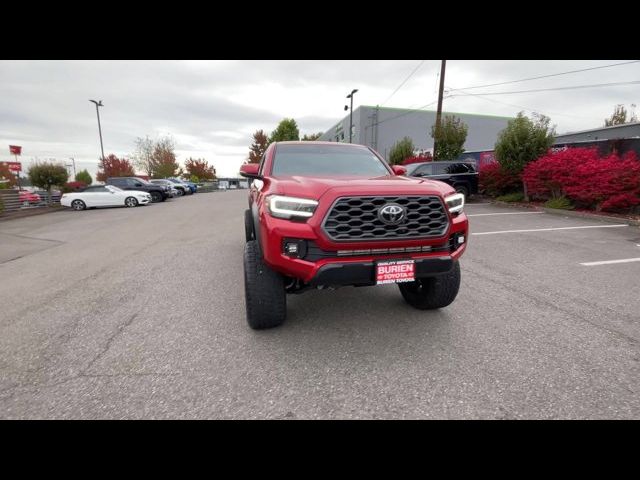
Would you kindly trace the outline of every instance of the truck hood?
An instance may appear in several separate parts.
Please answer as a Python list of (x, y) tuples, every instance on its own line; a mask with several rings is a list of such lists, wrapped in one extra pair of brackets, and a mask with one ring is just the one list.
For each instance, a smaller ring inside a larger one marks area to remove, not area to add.
[(391, 195), (436, 194), (442, 196), (454, 193), (454, 189), (446, 183), (435, 180), (389, 175), (374, 178), (352, 177), (307, 177), (301, 176), (271, 177), (278, 194), (306, 198), (319, 199), (330, 190), (337, 190), (337, 194), (362, 195)]

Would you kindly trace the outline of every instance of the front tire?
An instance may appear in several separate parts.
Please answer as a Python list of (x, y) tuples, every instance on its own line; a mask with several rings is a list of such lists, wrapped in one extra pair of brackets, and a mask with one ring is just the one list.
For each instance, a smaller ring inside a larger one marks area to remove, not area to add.
[(132, 197), (127, 197), (125, 200), (125, 206), (128, 207), (136, 207), (138, 206), (138, 202), (136, 198)]
[(86, 208), (86, 203), (81, 200), (74, 200), (71, 204), (71, 206), (74, 210), (79, 211), (85, 210)]
[(460, 284), (461, 276), (459, 262), (456, 261), (451, 271), (445, 274), (426, 278), (418, 279), (414, 282), (402, 283), (398, 284), (401, 293), (405, 301), (410, 305), (415, 308), (423, 310), (428, 310), (442, 308), (451, 304), (455, 299), (458, 293)]
[(469, 196), (469, 191), (467, 187), (463, 185), (460, 185), (455, 187), (456, 192), (464, 195), (465, 204)]
[(250, 241), (255, 240), (255, 235), (251, 210), (247, 209), (245, 212), (244, 216), (245, 234), (246, 242)]
[(279, 326), (286, 320), (286, 295), (282, 276), (268, 267), (263, 261), (257, 242), (253, 240), (246, 243), (244, 253), (244, 269), (246, 316), (249, 326), (253, 329), (264, 329)]
[(163, 199), (161, 192), (153, 191), (151, 193), (150, 191), (151, 198), (153, 203), (161, 202)]

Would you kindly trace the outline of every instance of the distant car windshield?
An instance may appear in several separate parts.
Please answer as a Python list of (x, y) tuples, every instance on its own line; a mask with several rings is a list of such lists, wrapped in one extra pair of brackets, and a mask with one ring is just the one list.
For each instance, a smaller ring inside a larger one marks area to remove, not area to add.
[(425, 163), (413, 163), (415, 164), (410, 164), (405, 166), (407, 170), (407, 175), (411, 175), (416, 169), (424, 164)]
[(366, 148), (349, 146), (333, 145), (303, 145), (285, 144), (277, 145), (271, 175), (276, 176), (287, 176), (291, 175), (310, 176), (355, 176), (372, 177), (390, 175), (389, 171), (382, 161)]

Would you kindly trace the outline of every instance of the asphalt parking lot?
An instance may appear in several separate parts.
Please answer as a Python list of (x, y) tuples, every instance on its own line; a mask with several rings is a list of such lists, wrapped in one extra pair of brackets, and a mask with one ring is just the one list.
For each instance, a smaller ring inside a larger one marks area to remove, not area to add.
[[(479, 203), (467, 205), (472, 234), (461, 262), (463, 281), (457, 301), (443, 311), (419, 312), (404, 303), (395, 285), (310, 292), (288, 297), (288, 321), (280, 328), (260, 332), (249, 330), (244, 317), (242, 259), (244, 233), (241, 214), (246, 206), (246, 190), (193, 195), (148, 207), (56, 213), (0, 222), (0, 418), (487, 418), (640, 418), (640, 261), (640, 229)], [(625, 263), (600, 263), (627, 259)]]

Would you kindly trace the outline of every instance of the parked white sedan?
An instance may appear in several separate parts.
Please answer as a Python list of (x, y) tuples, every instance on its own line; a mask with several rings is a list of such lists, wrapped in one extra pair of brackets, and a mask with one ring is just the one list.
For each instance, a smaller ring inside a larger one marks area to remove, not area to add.
[(151, 202), (151, 197), (148, 193), (141, 191), (128, 190), (126, 191), (114, 186), (108, 185), (98, 185), (87, 187), (84, 191), (63, 194), (61, 198), (61, 205), (72, 208), (79, 211), (88, 208), (118, 206), (135, 207), (139, 205), (145, 205)]

